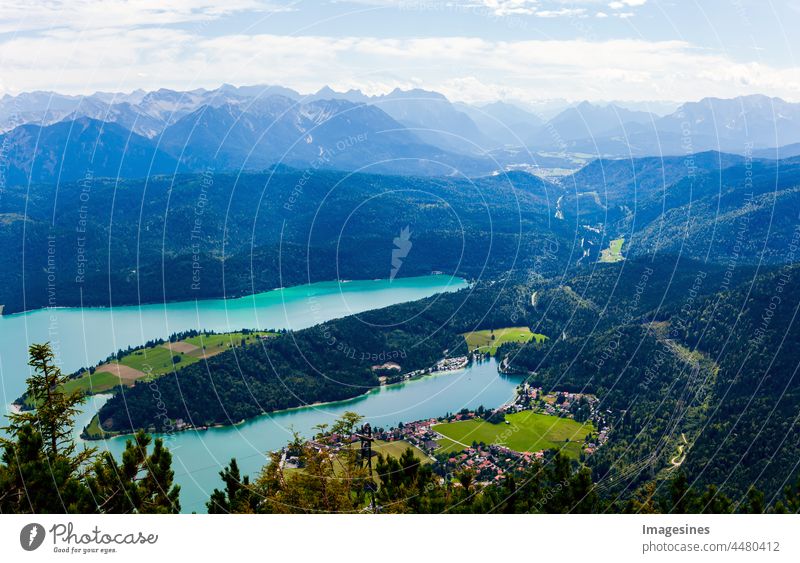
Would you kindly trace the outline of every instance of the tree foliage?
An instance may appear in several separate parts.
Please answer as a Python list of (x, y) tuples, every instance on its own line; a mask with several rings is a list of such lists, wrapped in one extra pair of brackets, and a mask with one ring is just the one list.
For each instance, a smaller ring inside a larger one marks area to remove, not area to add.
[(171, 513), (180, 511), (179, 487), (173, 484), (174, 478), (171, 455), (160, 439), (156, 439), (152, 450), (148, 452), (152, 439), (143, 432), (127, 443), (121, 464), (108, 452), (97, 455), (94, 449), (77, 449), (73, 439), (75, 431), (73, 421), (84, 398), (77, 394), (67, 394), (59, 391), (65, 380), (55, 363), (49, 344), (36, 344), (29, 347), (33, 374), (28, 381), (28, 394), (33, 400), (35, 410), (11, 415), (9, 426), (4, 429), (9, 437), (2, 440), (2, 462), (0, 466), (0, 513)]

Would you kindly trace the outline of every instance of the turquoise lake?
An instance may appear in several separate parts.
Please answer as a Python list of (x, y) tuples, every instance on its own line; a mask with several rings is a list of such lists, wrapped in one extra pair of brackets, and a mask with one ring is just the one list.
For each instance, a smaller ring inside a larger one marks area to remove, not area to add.
[[(442, 276), (385, 280), (319, 283), (268, 292), (238, 299), (198, 301), (114, 308), (58, 309), (39, 310), (0, 318), (0, 375), (4, 404), (8, 405), (23, 392), (28, 371), (25, 353), (29, 343), (51, 341), (64, 372), (95, 364), (120, 348), (141, 345), (149, 340), (189, 329), (224, 331), (278, 328), (299, 329), (340, 317), (467, 287), (463, 280)], [(204, 504), (213, 488), (221, 486), (218, 472), (235, 456), (243, 472), (253, 475), (265, 464), (267, 452), (283, 446), (296, 431), (308, 436), (315, 424), (331, 422), (347, 410), (356, 411), (374, 425), (388, 427), (404, 422), (442, 415), (465, 407), (496, 406), (513, 397), (518, 380), (500, 375), (493, 359), (458, 371), (439, 374), (401, 384), (384, 387), (350, 400), (263, 415), (236, 426), (184, 432), (163, 436), (172, 453), (176, 480), (181, 486), (181, 499), (183, 512), (205, 512)], [(76, 426), (79, 432), (107, 398), (101, 395), (90, 399)], [(90, 444), (118, 455), (124, 450), (125, 437)]]

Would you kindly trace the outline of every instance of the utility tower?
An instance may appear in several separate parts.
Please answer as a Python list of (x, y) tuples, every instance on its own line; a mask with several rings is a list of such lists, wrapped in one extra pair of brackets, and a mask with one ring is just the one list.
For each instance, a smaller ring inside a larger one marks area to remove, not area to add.
[(368, 468), (369, 476), (364, 489), (370, 494), (371, 501), (370, 502), (372, 511), (376, 512), (375, 492), (377, 487), (373, 479), (372, 458), (372, 444), (374, 440), (372, 433), (371, 425), (367, 423), (362, 428), (358, 436), (360, 440), (360, 453), (362, 462), (366, 462)]

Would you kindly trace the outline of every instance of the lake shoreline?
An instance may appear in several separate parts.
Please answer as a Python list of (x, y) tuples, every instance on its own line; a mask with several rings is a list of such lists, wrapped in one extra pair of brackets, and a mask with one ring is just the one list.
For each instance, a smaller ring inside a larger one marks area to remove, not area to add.
[[(216, 301), (232, 301), (257, 297), (261, 295), (308, 286), (336, 283), (342, 285), (357, 283), (381, 282), (387, 280), (380, 278), (373, 279), (359, 279), (323, 280), (278, 287), (253, 293), (245, 293), (238, 295), (222, 295), (197, 299), (186, 298), (168, 299), (150, 302), (124, 303), (108, 305), (86, 305), (79, 303), (68, 305), (46, 306), (17, 311), (5, 312), (5, 305), (0, 305), (0, 319), (30, 314), (41, 311), (73, 309), (81, 309), (85, 308), (101, 310), (111, 310), (124, 307), (151, 307), (161, 305), (167, 306), (177, 303), (202, 303)], [(463, 280), (468, 286), (472, 282), (463, 278), (457, 277), (453, 274), (439, 273), (432, 273), (421, 275), (398, 275), (393, 279), (421, 279), (433, 277), (440, 278), (449, 278), (447, 285), (456, 280)]]
[[(28, 348), (31, 342), (50, 341), (65, 374), (101, 362), (116, 351), (144, 346), (148, 341), (191, 330), (206, 330), (222, 333), (267, 326), (277, 330), (300, 330), (339, 318), (471, 288), (468, 280), (442, 275), (413, 277), (342, 282), (321, 282), (311, 287), (291, 287), (282, 293), (268, 292), (236, 301), (203, 300), (181, 304), (94, 309), (89, 307), (78, 310), (66, 308), (0, 317), (5, 338), (0, 347), (6, 392), (11, 398), (24, 395)], [(263, 465), (263, 452), (277, 450), (291, 440), (293, 429), (308, 437), (315, 433), (314, 425), (332, 422), (345, 411), (356, 411), (378, 426), (419, 419), (467, 407), (501, 404), (511, 396), (515, 384), (509, 378), (499, 377), (495, 365), (472, 364), (470, 374), (450, 373), (378, 386), (377, 381), (352, 390), (355, 394), (339, 401), (296, 402), (293, 406), (248, 418), (200, 428), (191, 427), (165, 435), (152, 434), (154, 438), (162, 438), (182, 470), (174, 477), (181, 486), (181, 503), (189, 510), (202, 511), (210, 491), (218, 484), (218, 472), (227, 461), (235, 457), (246, 474), (256, 474)], [(129, 432), (92, 440), (82, 440), (79, 435), (87, 426), (98, 435), (96, 425), (89, 426), (109, 394), (91, 395), (76, 420), (75, 442), (106, 451), (120, 460), (133, 433)]]
[[(403, 386), (407, 384), (437, 376), (451, 375), (457, 372), (466, 370), (473, 362), (468, 362), (465, 366), (455, 369), (440, 370), (410, 378), (410, 379), (387, 384), (378, 385), (349, 398), (327, 401), (318, 401), (313, 403), (269, 411), (229, 424), (218, 423), (206, 426), (188, 426), (166, 433), (152, 432), (145, 430), (147, 434), (158, 438), (166, 436), (171, 436), (189, 431), (202, 432), (217, 429), (234, 428), (256, 420), (260, 418), (297, 411), (314, 409), (319, 407), (336, 405), (366, 397), (383, 389)], [(119, 432), (109, 436), (97, 437), (86, 436), (81, 431), (80, 438), (86, 442), (98, 442), (131, 436), (144, 429), (137, 429), (131, 431)], [(100, 393), (92, 396), (113, 396), (108, 393)], [(94, 414), (89, 424), (93, 422), (98, 414)], [(498, 374), (502, 373), (498, 369)]]
[[(279, 450), (292, 440), (293, 431), (308, 439), (319, 431), (314, 428), (321, 423), (331, 424), (346, 412), (356, 412), (375, 428), (389, 428), (415, 421), (438, 417), (467, 408), (473, 410), (481, 406), (493, 408), (504, 404), (515, 396), (521, 379), (500, 374), (497, 369), (499, 362), (493, 358), (472, 362), (466, 369), (430, 374), (414, 380), (373, 387), (349, 399), (304, 404), (271, 412), (226, 425), (216, 425), (202, 429), (192, 428), (168, 434), (150, 434), (154, 438), (161, 438), (181, 470), (176, 472), (175, 480), (181, 487), (181, 501), (184, 512), (205, 512), (205, 505), (212, 490), (220, 486), (219, 471), (232, 458), (236, 458), (243, 475), (257, 475), (267, 461), (264, 453)], [(96, 447), (117, 457), (122, 455), (132, 435), (124, 434), (105, 440), (81, 441), (88, 447)], [(93, 411), (81, 418), (80, 426), (86, 425), (97, 410), (89, 404), (86, 409)]]

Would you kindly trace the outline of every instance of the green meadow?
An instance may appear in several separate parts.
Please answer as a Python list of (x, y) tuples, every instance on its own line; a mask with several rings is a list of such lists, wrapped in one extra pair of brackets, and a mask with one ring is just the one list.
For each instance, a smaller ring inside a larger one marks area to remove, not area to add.
[(117, 375), (109, 372), (96, 372), (92, 374), (81, 377), (69, 380), (63, 388), (66, 393), (71, 393), (76, 391), (80, 391), (86, 394), (102, 393), (111, 389), (120, 384), (120, 381)]
[[(93, 394), (107, 392), (120, 385), (131, 385), (138, 380), (159, 377), (198, 362), (205, 358), (218, 354), (236, 345), (255, 343), (261, 336), (274, 337), (276, 333), (262, 331), (246, 333), (238, 332), (218, 334), (203, 334), (181, 340), (171, 344), (173, 348), (169, 348), (170, 343), (138, 348), (124, 355), (118, 360), (104, 364), (105, 367), (116, 366), (122, 377), (111, 371), (105, 371), (101, 365), (93, 373), (85, 372), (80, 376), (69, 380), (63, 387), (64, 391), (69, 393), (79, 391), (85, 394)], [(25, 398), (25, 404), (31, 408), (30, 402)]]
[(534, 452), (546, 449), (557, 449), (574, 458), (578, 457), (585, 437), (594, 430), (593, 424), (587, 423), (582, 424), (571, 419), (525, 411), (505, 416), (508, 423), (493, 424), (480, 419), (475, 419), (435, 425), (432, 429), (446, 438), (439, 441), (443, 452), (457, 452), (471, 446), (473, 442), (484, 443), (488, 445), (502, 445), (517, 452)]
[(538, 343), (548, 338), (545, 335), (534, 333), (527, 327), (508, 327), (499, 329), (468, 332), (463, 335), (467, 343), (470, 352), (476, 350), (494, 355), (496, 351), (502, 344), (510, 342), (519, 343), (525, 343), (535, 339)]
[(618, 262), (624, 260), (622, 253), (622, 247), (624, 243), (624, 238), (613, 239), (609, 244), (609, 247), (601, 251), (600, 262), (609, 263)]

